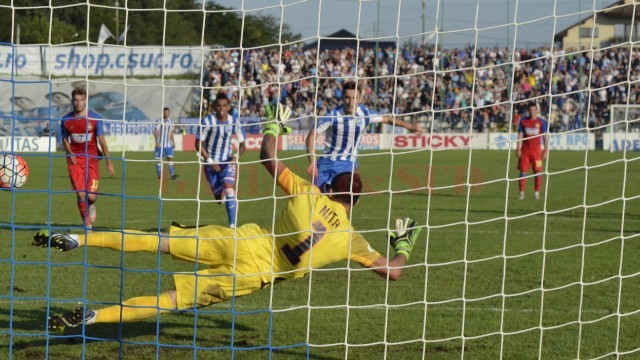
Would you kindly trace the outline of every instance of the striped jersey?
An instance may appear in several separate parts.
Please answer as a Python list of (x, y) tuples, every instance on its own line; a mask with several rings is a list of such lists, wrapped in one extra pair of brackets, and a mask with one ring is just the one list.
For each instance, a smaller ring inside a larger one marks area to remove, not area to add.
[(172, 120), (162, 118), (160, 122), (156, 127), (158, 134), (158, 141), (161, 147), (165, 148), (169, 147), (173, 147), (174, 145), (171, 140), (171, 135), (173, 132), (174, 125)]
[(202, 119), (200, 128), (195, 137), (202, 142), (202, 145), (214, 162), (223, 162), (230, 161), (232, 153), (232, 136), (235, 135), (238, 143), (244, 142), (244, 136), (239, 123), (238, 118), (229, 114), (226, 122), (220, 122), (213, 113)]
[(340, 106), (332, 110), (325, 116), (320, 118), (316, 130), (316, 134), (325, 133), (325, 145), (323, 153), (333, 160), (350, 161), (354, 162), (363, 136), (370, 123), (381, 123), (384, 117), (368, 109), (363, 105), (359, 105), (356, 109), (355, 116), (348, 116), (344, 114), (344, 106)]

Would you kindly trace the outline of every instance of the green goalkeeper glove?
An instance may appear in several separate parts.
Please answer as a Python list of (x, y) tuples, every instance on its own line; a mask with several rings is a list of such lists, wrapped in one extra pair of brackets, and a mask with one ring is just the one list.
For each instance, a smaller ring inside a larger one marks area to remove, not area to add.
[(263, 134), (271, 134), (275, 136), (288, 134), (292, 131), (290, 127), (284, 125), (288, 120), (291, 114), (291, 110), (288, 106), (284, 106), (278, 103), (275, 111), (270, 104), (265, 104), (264, 107), (266, 114), (266, 118), (267, 122), (264, 129)]
[(417, 223), (415, 220), (408, 218), (396, 219), (396, 230), (389, 232), (389, 240), (392, 247), (393, 247), (396, 254), (403, 254), (408, 259), (415, 243), (422, 229), (423, 228), (417, 227)]

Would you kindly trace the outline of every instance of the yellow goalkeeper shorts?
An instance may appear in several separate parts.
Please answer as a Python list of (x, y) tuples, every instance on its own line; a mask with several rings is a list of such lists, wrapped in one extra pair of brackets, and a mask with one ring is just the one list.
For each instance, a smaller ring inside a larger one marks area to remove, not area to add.
[(172, 227), (170, 231), (170, 253), (174, 258), (206, 265), (210, 268), (191, 273), (178, 273), (173, 275), (177, 294), (177, 309), (185, 309), (205, 306), (231, 299), (232, 297), (246, 295), (256, 291), (270, 283), (270, 275), (264, 271), (270, 269), (271, 247), (272, 238), (267, 231), (254, 224), (247, 224), (234, 229), (213, 225), (187, 229), (176, 227)]

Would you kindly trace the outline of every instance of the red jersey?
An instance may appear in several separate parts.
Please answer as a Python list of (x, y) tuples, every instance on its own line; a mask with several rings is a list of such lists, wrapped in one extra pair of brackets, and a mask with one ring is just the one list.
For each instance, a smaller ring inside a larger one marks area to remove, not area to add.
[(534, 118), (527, 117), (520, 121), (518, 132), (523, 134), (522, 146), (521, 149), (523, 153), (530, 154), (539, 154), (542, 150), (542, 136), (539, 135), (548, 133), (548, 126), (546, 120), (539, 118), (532, 119)]
[(98, 147), (97, 137), (103, 135), (104, 131), (100, 115), (89, 110), (87, 118), (83, 116), (77, 117), (72, 112), (62, 118), (61, 129), (62, 135), (70, 144), (72, 153), (81, 156), (87, 155), (91, 156), (90, 160), (95, 161), (99, 160), (98, 156), (101, 156)]

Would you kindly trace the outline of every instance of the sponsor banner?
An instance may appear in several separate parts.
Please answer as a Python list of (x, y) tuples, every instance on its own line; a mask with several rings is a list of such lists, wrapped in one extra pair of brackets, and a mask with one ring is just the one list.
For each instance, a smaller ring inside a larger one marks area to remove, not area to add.
[[(174, 135), (175, 145), (175, 151), (191, 151), (195, 152), (195, 135)], [(245, 147), (247, 151), (259, 151), (261, 147), (263, 135), (261, 134), (249, 134), (245, 136)], [(278, 145), (276, 150), (282, 150), (284, 146), (282, 140), (287, 137), (279, 137)], [(234, 137), (232, 141), (232, 145), (233, 151), (237, 151), (237, 143)]]
[(111, 46), (107, 45), (99, 46), (18, 46), (0, 46), (0, 74), (28, 75), (83, 76), (137, 76), (182, 75), (200, 72), (203, 51), (210, 51), (199, 47), (138, 47)]
[(401, 135), (399, 134), (393, 135), (393, 141), (392, 145), (393, 149), (444, 149), (467, 148), (474, 145), (471, 141), (474, 137), (467, 134), (447, 134), (429, 133), (431, 134), (415, 135)]
[(124, 123), (120, 121), (115, 122), (103, 121), (103, 126), (106, 135), (110, 135), (115, 136), (126, 134), (127, 135), (149, 135), (153, 136), (158, 123), (144, 123), (128, 122)]
[(17, 152), (15, 153), (32, 152), (56, 152), (56, 137), (44, 137), (22, 136), (17, 136), (13, 137), (7, 136), (5, 137), (0, 137), (0, 152), (4, 153)]
[(564, 133), (560, 134), (549, 134), (549, 146), (551, 150), (595, 150), (595, 135), (591, 133)]
[[(595, 134), (579, 133), (551, 133), (549, 136), (549, 146), (551, 150), (587, 150), (585, 149), (594, 150), (595, 148)], [(509, 134), (505, 133), (489, 133), (489, 149), (499, 150), (516, 149), (517, 147), (517, 134), (513, 133)], [(485, 135), (481, 135), (478, 137), (482, 138)]]
[[(367, 133), (363, 135), (360, 147), (360, 150), (377, 150), (384, 149), (385, 137), (388, 135)], [(301, 134), (292, 134), (282, 137), (283, 141), (283, 149), (288, 150), (306, 150), (306, 143), (307, 133)], [(324, 148), (325, 138), (323, 134), (317, 136), (315, 146), (316, 150), (321, 150)]]
[(632, 132), (617, 132), (613, 133), (608, 133), (603, 135), (603, 149), (613, 151), (640, 151), (640, 133)]
[[(245, 136), (245, 149), (248, 151), (259, 151), (261, 147), (263, 135), (261, 133), (260, 135), (254, 134), (250, 134)], [(282, 138), (284, 137), (279, 137), (277, 142), (278, 146), (278, 150), (282, 150)], [(234, 137), (233, 147), (235, 148), (235, 139)]]
[(126, 151), (155, 151), (155, 141), (153, 135), (104, 135), (112, 156), (114, 152)]
[[(191, 151), (196, 152), (195, 143), (196, 138), (195, 135), (174, 135), (174, 139), (176, 143), (175, 146), (175, 150), (180, 151)], [(180, 146), (177, 145), (180, 144)]]
[[(290, 134), (286, 136), (280, 137), (284, 143), (283, 149), (288, 150), (306, 150), (306, 140), (307, 134), (301, 133), (296, 134)], [(316, 137), (316, 142), (315, 146), (316, 150), (322, 150), (324, 143), (324, 135), (320, 135)]]

